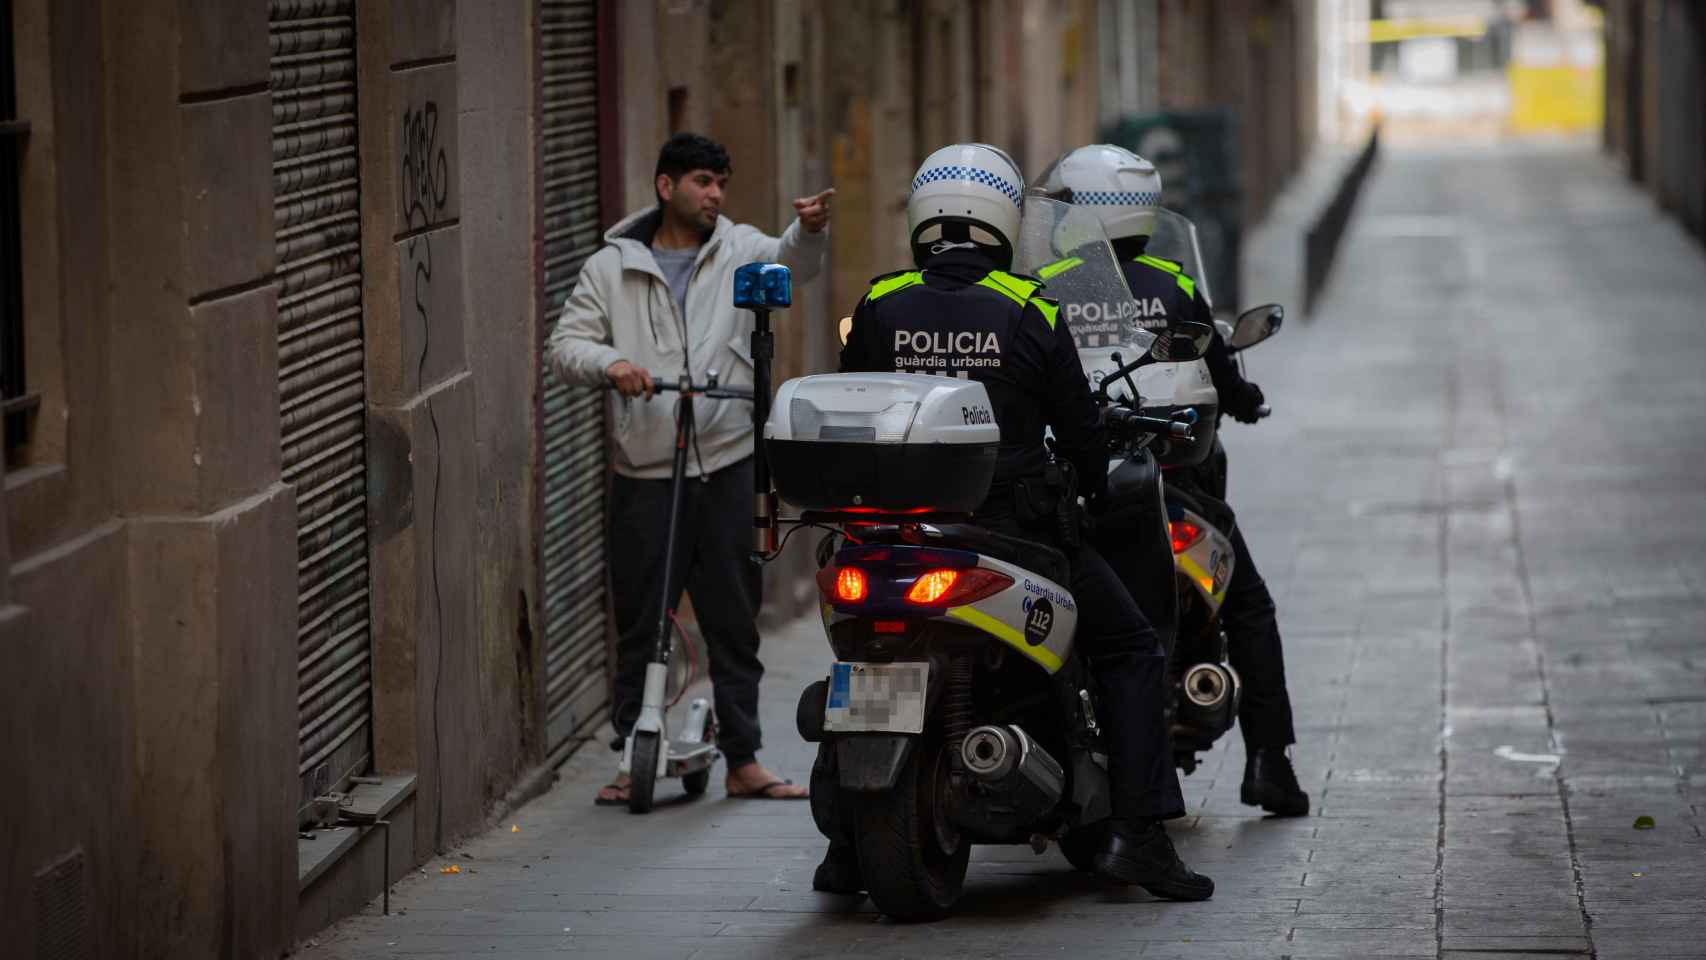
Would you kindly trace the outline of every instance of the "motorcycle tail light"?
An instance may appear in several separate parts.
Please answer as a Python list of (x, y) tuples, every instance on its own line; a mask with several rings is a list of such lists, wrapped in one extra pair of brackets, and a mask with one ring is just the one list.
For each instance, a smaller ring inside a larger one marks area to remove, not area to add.
[(856, 567), (843, 567), (827, 566), (819, 570), (816, 578), (820, 593), (826, 601), (840, 603), (857, 603), (865, 600), (868, 595), (868, 584), (866, 576), (863, 571)]
[(918, 577), (907, 595), (908, 602), (919, 605), (943, 607), (958, 606), (974, 603), (1007, 588), (1013, 584), (1013, 578), (994, 571), (974, 567), (960, 570), (944, 569), (930, 571)]
[(1172, 551), (1176, 554), (1184, 553), (1202, 539), (1204, 535), (1202, 528), (1191, 521), (1182, 519), (1169, 521), (1169, 531)]
[(867, 596), (868, 590), (865, 574), (856, 567), (846, 567), (840, 569), (836, 575), (835, 592), (837, 599), (843, 602), (860, 602)]
[(872, 623), (873, 632), (877, 634), (902, 634), (906, 632), (907, 625), (905, 621), (897, 620), (877, 620)]
[(948, 593), (960, 575), (959, 571), (950, 569), (941, 569), (928, 572), (918, 577), (906, 596), (909, 602), (920, 604), (934, 603)]

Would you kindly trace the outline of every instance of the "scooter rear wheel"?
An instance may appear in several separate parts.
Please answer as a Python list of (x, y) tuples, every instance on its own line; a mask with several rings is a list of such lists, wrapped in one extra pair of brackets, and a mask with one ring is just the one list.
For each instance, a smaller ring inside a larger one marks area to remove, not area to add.
[(687, 774), (683, 778), (683, 785), (687, 794), (693, 796), (703, 795), (708, 789), (710, 777), (710, 770), (706, 769)]
[(936, 802), (936, 792), (947, 788), (946, 766), (941, 742), (922, 741), (916, 745), (889, 792), (859, 794), (856, 839), (858, 858), (871, 900), (882, 913), (901, 922), (933, 920), (944, 916), (959, 899), (967, 869), (971, 845), (961, 837), (946, 851), (934, 818), (943, 807)]
[(631, 782), (629, 804), (630, 812), (636, 814), (649, 813), (653, 807), (658, 764), (659, 736), (652, 732), (635, 732), (630, 767)]

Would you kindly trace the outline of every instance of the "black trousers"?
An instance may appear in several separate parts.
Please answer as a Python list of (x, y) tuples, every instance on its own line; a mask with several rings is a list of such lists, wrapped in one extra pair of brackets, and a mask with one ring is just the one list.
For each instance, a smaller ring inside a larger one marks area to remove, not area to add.
[[(1165, 723), (1166, 654), (1157, 635), (1118, 576), (1096, 549), (1082, 541), (1077, 547), (1063, 549), (1070, 563), (1070, 590), (1078, 606), (1075, 648), (1082, 654), (1097, 685), (1098, 722), (1106, 729), (1113, 817), (1124, 819), (1183, 817), (1185, 809)], [(1057, 538), (1006, 519), (983, 516), (976, 522), (1007, 534), (1054, 544)]]
[[(668, 575), (668, 608), (675, 609), (685, 588), (705, 638), (718, 726), (718, 743), (732, 769), (752, 760), (761, 746), (757, 693), (764, 668), (758, 657), (759, 637), (755, 622), (762, 600), (762, 572), (749, 560), (754, 470), (749, 458), (701, 478), (686, 478), (674, 568)], [(611, 721), (619, 735), (626, 736), (639, 716), (645, 673), (655, 645), (671, 497), (671, 481), (627, 478), (614, 476), (609, 507), (608, 544), (618, 642), (618, 659)]]
[(1286, 684), (1283, 651), (1274, 602), (1253, 561), (1240, 529), (1235, 524), (1231, 537), (1233, 543), (1235, 568), (1219, 613), (1228, 639), (1230, 661), (1242, 680), (1242, 698), (1239, 710), (1239, 725), (1247, 748), (1283, 748), (1295, 742), (1292, 709)]

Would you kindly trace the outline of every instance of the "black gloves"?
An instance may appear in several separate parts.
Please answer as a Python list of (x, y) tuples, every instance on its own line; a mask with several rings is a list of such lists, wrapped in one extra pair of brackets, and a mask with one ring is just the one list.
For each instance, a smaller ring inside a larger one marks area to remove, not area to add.
[(1255, 423), (1259, 418), (1258, 410), (1265, 402), (1264, 395), (1257, 385), (1248, 381), (1240, 381), (1237, 385), (1221, 392), (1220, 396), (1221, 410), (1243, 423)]

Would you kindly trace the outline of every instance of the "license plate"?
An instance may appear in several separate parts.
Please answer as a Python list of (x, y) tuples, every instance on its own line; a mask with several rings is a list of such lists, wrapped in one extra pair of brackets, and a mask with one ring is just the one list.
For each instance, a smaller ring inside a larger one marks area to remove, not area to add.
[(838, 662), (833, 663), (825, 713), (825, 731), (833, 732), (921, 733), (924, 725), (929, 663), (925, 661), (877, 664)]

